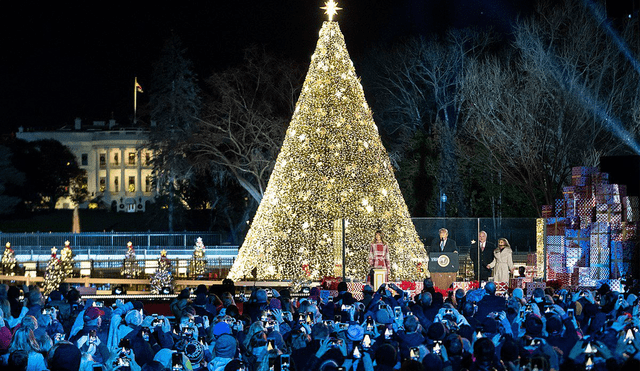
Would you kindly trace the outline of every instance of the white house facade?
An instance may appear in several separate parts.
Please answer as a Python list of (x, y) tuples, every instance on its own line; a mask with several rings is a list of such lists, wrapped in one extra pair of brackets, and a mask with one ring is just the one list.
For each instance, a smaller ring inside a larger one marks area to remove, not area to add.
[[(21, 127), (15, 137), (28, 141), (47, 139), (54, 139), (67, 147), (75, 154), (79, 167), (87, 172), (86, 184), (89, 195), (89, 200), (77, 206), (83, 208), (96, 208), (100, 202), (105, 206), (121, 212), (143, 212), (156, 195), (152, 180), (153, 172), (152, 164), (153, 152), (145, 147), (149, 133), (148, 129), (135, 127), (131, 128), (119, 127), (114, 120), (106, 121), (94, 121), (92, 125), (83, 126), (81, 121), (78, 117), (73, 128), (67, 127), (53, 131), (24, 131)], [(69, 198), (64, 198), (57, 201), (56, 208), (71, 209), (77, 207)]]

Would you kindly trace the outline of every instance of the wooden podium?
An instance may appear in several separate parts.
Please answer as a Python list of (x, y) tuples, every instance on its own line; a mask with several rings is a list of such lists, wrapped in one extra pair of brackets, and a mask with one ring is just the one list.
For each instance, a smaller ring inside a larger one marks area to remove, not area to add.
[(385, 268), (373, 268), (373, 286), (374, 292), (378, 290), (378, 289), (382, 284), (387, 282), (387, 269)]
[(451, 287), (451, 284), (456, 281), (457, 273), (433, 272), (435, 273), (431, 273), (431, 278), (434, 284), (434, 286), (440, 289), (445, 290)]
[(432, 252), (429, 256), (429, 268), (434, 286), (440, 289), (446, 290), (450, 287), (452, 283), (456, 281), (457, 274), (459, 267), (459, 256), (457, 252), (444, 252), (436, 253)]

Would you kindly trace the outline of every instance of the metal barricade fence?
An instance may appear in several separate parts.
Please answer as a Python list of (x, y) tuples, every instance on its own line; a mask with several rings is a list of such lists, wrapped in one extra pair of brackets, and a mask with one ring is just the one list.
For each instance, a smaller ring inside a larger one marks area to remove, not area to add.
[(160, 233), (103, 232), (103, 233), (0, 233), (0, 239), (3, 243), (10, 242), (17, 255), (50, 255), (51, 247), (64, 248), (65, 241), (69, 241), (75, 254), (88, 254), (89, 250), (94, 255), (122, 255), (127, 249), (127, 244), (130, 240), (136, 250), (147, 250), (150, 254), (165, 249), (172, 252), (176, 250), (192, 250), (197, 238), (201, 237), (207, 250), (222, 250), (233, 248), (237, 250), (237, 246), (221, 245), (221, 237), (220, 233), (200, 232)]

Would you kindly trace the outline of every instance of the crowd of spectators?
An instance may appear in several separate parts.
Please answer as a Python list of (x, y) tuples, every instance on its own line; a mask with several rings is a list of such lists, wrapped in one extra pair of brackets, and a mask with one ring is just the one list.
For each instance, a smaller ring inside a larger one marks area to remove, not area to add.
[(204, 285), (181, 291), (169, 306), (173, 316), (151, 314), (141, 301), (126, 302), (118, 300), (112, 305), (82, 299), (77, 290), (64, 285), (45, 298), (37, 287), (0, 286), (0, 368), (10, 370), (83, 370), (207, 370), (211, 371), (298, 370), (572, 370), (640, 370), (640, 320), (637, 287), (631, 287), (623, 294), (613, 291), (605, 284), (595, 291), (581, 290), (574, 292), (536, 289), (529, 298), (519, 287), (506, 295), (496, 295), (496, 287), (491, 281), (481, 289), (466, 292), (459, 290), (443, 296), (427, 278), (422, 292), (412, 297), (393, 284), (383, 285), (376, 291), (365, 285), (362, 300), (355, 300), (344, 282), (339, 285), (337, 297), (327, 296), (314, 287), (303, 296), (291, 295), (289, 290), (254, 289), (249, 297), (236, 293), (232, 283), (227, 282), (223, 293), (216, 295)]

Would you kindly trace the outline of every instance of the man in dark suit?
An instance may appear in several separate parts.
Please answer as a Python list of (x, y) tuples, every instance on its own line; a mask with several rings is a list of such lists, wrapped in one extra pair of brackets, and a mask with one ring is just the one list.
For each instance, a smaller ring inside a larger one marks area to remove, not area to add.
[(447, 252), (458, 252), (457, 243), (453, 240), (448, 238), (448, 230), (442, 227), (439, 231), (439, 238), (434, 238), (430, 248), (430, 252), (434, 253)]
[[(495, 249), (495, 245), (492, 243), (487, 241), (487, 233), (481, 230), (478, 236), (478, 241), (473, 243), (470, 248), (470, 255), (474, 268), (474, 279), (478, 281), (478, 268), (480, 268), (480, 281), (487, 281), (492, 274), (492, 270), (487, 268), (487, 265), (493, 261), (493, 253)], [(480, 250), (480, 254), (478, 254), (478, 250)], [(479, 258), (481, 262), (477, 262)]]

